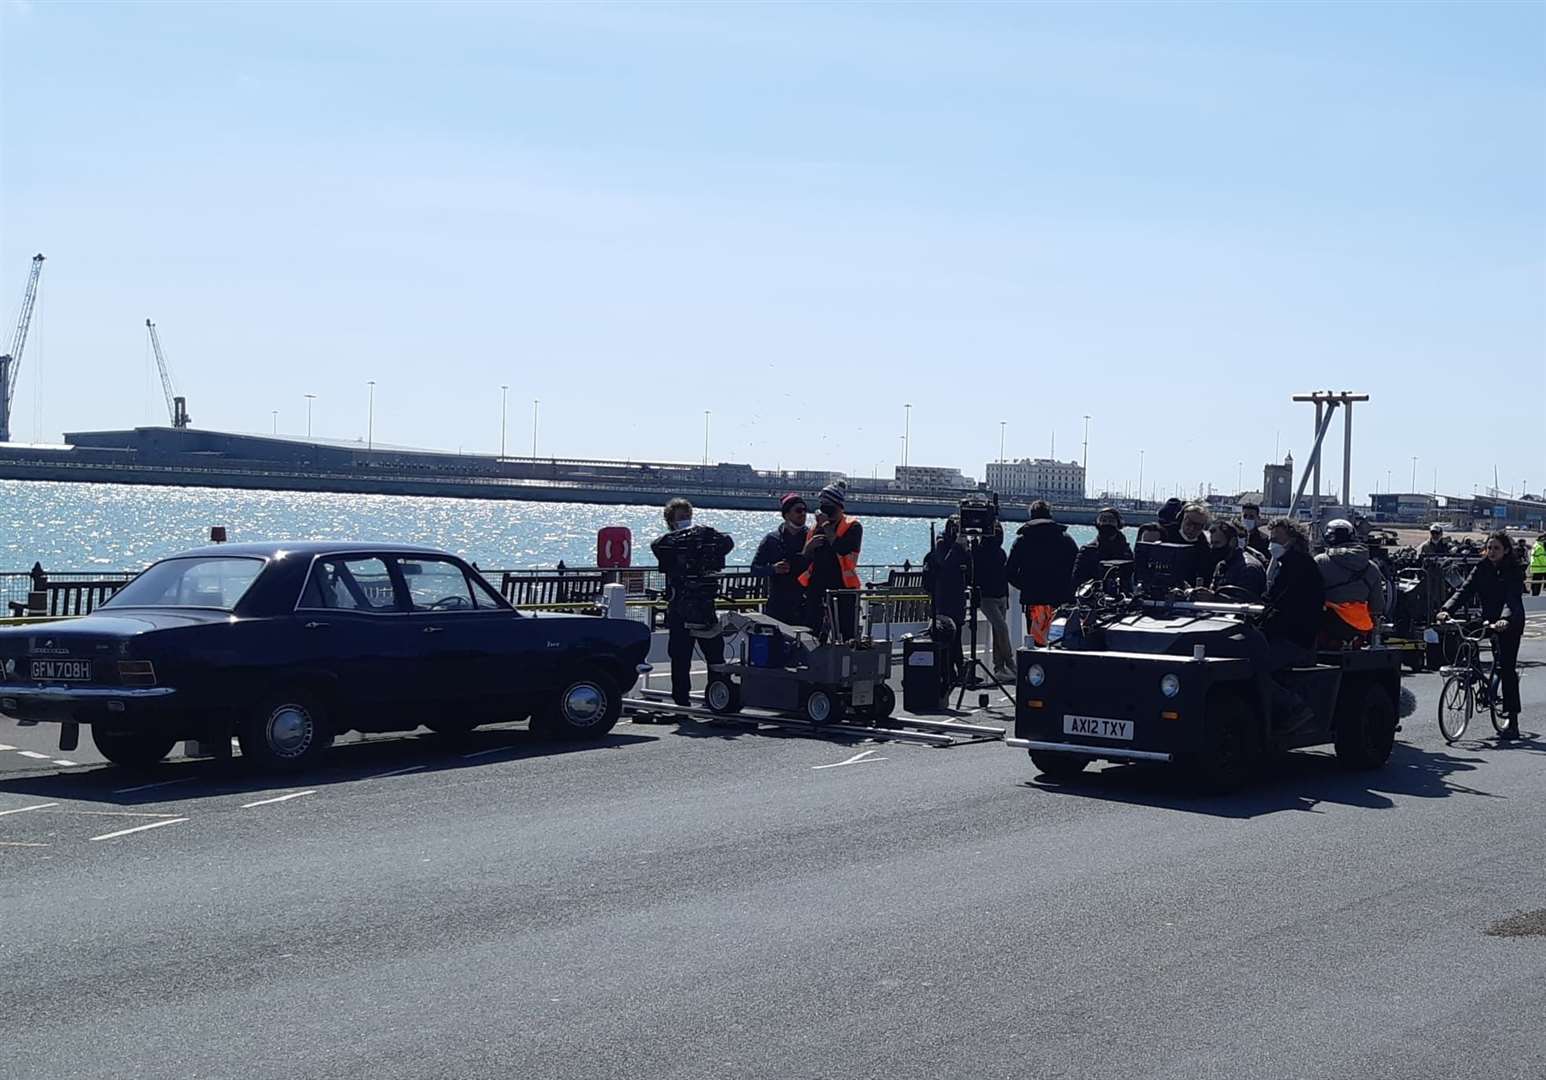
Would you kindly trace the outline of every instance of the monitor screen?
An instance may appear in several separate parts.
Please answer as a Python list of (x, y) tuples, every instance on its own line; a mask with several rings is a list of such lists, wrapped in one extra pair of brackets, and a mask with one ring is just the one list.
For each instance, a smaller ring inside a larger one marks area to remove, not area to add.
[(1188, 544), (1146, 542), (1135, 544), (1135, 581), (1149, 593), (1161, 592), (1173, 587), (1185, 587), (1193, 584), (1202, 576), (1202, 558), (1199, 546)]

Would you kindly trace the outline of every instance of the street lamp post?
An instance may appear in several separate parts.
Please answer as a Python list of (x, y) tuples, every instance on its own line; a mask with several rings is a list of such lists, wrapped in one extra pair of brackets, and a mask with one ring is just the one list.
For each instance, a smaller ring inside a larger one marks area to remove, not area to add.
[(501, 402), (501, 423), (500, 446), (500, 458), (504, 457), (506, 453), (507, 407), (508, 384), (502, 384), (500, 388), (502, 393)]
[(711, 410), (704, 410), (704, 440), (703, 467), (705, 471), (705, 477), (709, 462), (709, 448), (710, 422)]
[(1081, 496), (1087, 496), (1088, 492), (1087, 474), (1088, 460), (1088, 440), (1090, 415), (1084, 414), (1083, 419), (1084, 427), (1083, 436), (1081, 468), (1082, 478), (1082, 487)]
[(908, 466), (910, 454), (910, 412), (912, 407), (909, 402), (903, 406), (905, 411), (904, 426), (903, 449), (903, 464), (904, 468)]
[(1416, 491), (1416, 474), (1418, 459), (1417, 455), (1411, 458), (1412, 464), (1412, 471), (1411, 490), (1414, 494)]
[(1000, 447), (1000, 453), (999, 462), (1002, 464), (1005, 460), (1005, 437), (1006, 421), (1000, 421), (1001, 434)]
[(367, 436), (367, 447), (368, 451), (373, 450), (373, 406), (374, 388), (376, 384), (375, 380), (368, 380), (368, 413)]
[(535, 459), (538, 455), (538, 427), (540, 399), (533, 399), (532, 447), (532, 458)]
[(1142, 500), (1144, 463), (1144, 449), (1140, 449), (1140, 469), (1138, 481), (1137, 499), (1141, 504)]
[(307, 437), (309, 440), (312, 436), (312, 403), (315, 399), (317, 395), (309, 393), (304, 395), (307, 401)]
[(271, 410), (272, 421), (273, 425), (272, 430), (273, 434), (277, 435), (277, 420), (278, 410)]
[(1237, 497), (1243, 490), (1243, 460), (1237, 460)]

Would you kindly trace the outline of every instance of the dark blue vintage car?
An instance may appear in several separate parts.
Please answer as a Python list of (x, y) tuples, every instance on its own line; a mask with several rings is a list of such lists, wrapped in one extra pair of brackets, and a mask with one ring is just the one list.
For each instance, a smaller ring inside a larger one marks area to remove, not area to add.
[(0, 712), (18, 719), (62, 723), (61, 747), (73, 747), (79, 724), (88, 724), (100, 753), (121, 766), (149, 766), (166, 756), (178, 740), (195, 739), (228, 751), (233, 733), (244, 757), (271, 768), (298, 769), (314, 763), (342, 731), (407, 731), (421, 725), (452, 735), (485, 723), (530, 719), (533, 731), (553, 738), (596, 738), (610, 731), (619, 716), (621, 700), (645, 667), (651, 634), (642, 623), (580, 615), (527, 614), (516, 611), (465, 562), (439, 550), (412, 546), (279, 542), (220, 545), (196, 550), (152, 564), (95, 612), (80, 619), (0, 629)]

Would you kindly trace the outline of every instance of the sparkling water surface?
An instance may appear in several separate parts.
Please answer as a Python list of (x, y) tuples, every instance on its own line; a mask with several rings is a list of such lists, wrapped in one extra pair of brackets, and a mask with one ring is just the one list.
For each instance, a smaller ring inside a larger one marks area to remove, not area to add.
[[(489, 569), (594, 565), (597, 529), (615, 524), (631, 528), (635, 544), (635, 565), (654, 565), (647, 544), (663, 530), (660, 507), (372, 495), (17, 481), (0, 481), (0, 571), (27, 570), (35, 561), (52, 570), (134, 570), (164, 556), (206, 543), (211, 525), (225, 525), (230, 541), (327, 539), (419, 543), (446, 549)], [(919, 563), (928, 549), (930, 519), (864, 516), (864, 564)], [(778, 524), (778, 512), (699, 510), (694, 519), (732, 534), (738, 542), (729, 562), (747, 564), (762, 536)], [(1069, 531), (1081, 544), (1094, 535), (1091, 527), (1070, 525)]]

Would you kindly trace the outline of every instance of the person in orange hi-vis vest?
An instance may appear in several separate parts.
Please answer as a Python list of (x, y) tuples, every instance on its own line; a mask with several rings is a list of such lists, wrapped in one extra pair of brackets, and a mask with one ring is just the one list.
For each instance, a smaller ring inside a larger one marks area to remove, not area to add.
[(1386, 609), (1387, 588), (1383, 573), (1371, 558), (1367, 545), (1359, 542), (1353, 525), (1345, 519), (1334, 519), (1327, 523), (1322, 535), (1327, 549), (1314, 557), (1324, 588), (1325, 614), (1322, 625), (1322, 637), (1331, 645), (1360, 644), (1368, 640)]
[(804, 553), (812, 562), (798, 580), (806, 588), (810, 610), (810, 625), (819, 629), (823, 640), (853, 640), (857, 635), (858, 593), (840, 594), (836, 599), (838, 627), (828, 626), (828, 592), (834, 590), (859, 590), (863, 586), (857, 570), (862, 542), (862, 524), (846, 514), (846, 482), (839, 480), (824, 487), (819, 494), (816, 525), (805, 545)]

